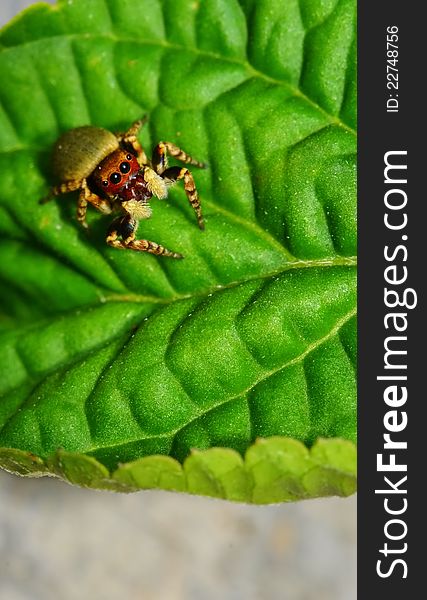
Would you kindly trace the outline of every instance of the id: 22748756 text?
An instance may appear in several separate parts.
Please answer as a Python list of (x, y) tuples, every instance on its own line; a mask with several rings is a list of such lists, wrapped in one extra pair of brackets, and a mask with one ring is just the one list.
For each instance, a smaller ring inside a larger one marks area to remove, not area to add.
[(399, 71), (398, 67), (399, 55), (399, 47), (398, 43), (399, 39), (398, 32), (398, 26), (393, 25), (386, 28), (386, 76), (387, 96), (386, 105), (388, 113), (397, 113), (399, 109), (398, 93), (399, 87)]

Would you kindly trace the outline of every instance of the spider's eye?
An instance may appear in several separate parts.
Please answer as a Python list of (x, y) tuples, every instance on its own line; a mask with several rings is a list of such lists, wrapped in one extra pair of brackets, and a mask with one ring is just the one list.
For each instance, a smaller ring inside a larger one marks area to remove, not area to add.
[(132, 160), (133, 156), (131, 154), (127, 154), (126, 159), (130, 161)]
[(110, 175), (109, 179), (112, 184), (117, 184), (121, 181), (121, 177), (120, 173), (115, 172)]
[(129, 162), (122, 162), (119, 168), (121, 173), (125, 174), (129, 172), (131, 167)]
[(102, 183), (103, 186), (108, 186), (108, 180), (103, 180)]

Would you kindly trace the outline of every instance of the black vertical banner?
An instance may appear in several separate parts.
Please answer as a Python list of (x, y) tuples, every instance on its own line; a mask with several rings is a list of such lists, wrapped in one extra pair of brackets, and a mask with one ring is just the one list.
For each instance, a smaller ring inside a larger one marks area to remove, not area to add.
[[(427, 176), (425, 73), (425, 42), (427, 29), (421, 13), (422, 3), (391, 0), (372, 2), (360, 0), (358, 7), (359, 105), (358, 183), (359, 207), (359, 391), (358, 598), (394, 598), (424, 597), (424, 579), (427, 575), (424, 545), (426, 522), (421, 506), (426, 504), (425, 462), (427, 454), (427, 423), (422, 410), (427, 401), (423, 374), (427, 374), (425, 288), (427, 252), (426, 192), (421, 183)], [(410, 590), (418, 590), (414, 596)]]

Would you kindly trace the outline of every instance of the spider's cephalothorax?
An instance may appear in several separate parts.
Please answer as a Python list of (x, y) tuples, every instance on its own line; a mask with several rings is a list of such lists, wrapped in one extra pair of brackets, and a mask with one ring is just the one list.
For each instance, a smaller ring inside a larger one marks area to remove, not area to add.
[(106, 241), (110, 245), (117, 248), (126, 248), (176, 258), (182, 258), (181, 254), (173, 252), (152, 241), (135, 239), (136, 232), (140, 219), (150, 218), (151, 210), (148, 202), (154, 196), (161, 199), (166, 197), (170, 186), (180, 180), (184, 180), (184, 188), (188, 199), (196, 214), (199, 227), (203, 230), (204, 226), (199, 198), (191, 172), (185, 167), (167, 167), (167, 153), (181, 162), (203, 168), (205, 164), (198, 162), (175, 145), (169, 142), (160, 142), (154, 149), (151, 162), (147, 157), (137, 138), (137, 134), (146, 119), (136, 121), (126, 133), (114, 134), (107, 130), (92, 126), (85, 126), (70, 130), (61, 136), (55, 146), (53, 156), (53, 168), (61, 183), (52, 188), (50, 197), (80, 189), (77, 211), (77, 219), (85, 228), (87, 204), (90, 203), (103, 213), (118, 211), (122, 214), (113, 221), (108, 230)]

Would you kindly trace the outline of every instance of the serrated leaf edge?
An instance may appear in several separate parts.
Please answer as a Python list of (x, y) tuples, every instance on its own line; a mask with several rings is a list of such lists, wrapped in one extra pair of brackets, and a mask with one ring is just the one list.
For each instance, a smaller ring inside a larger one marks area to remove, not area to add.
[[(248, 449), (244, 457), (230, 448), (212, 448), (205, 450), (195, 450), (181, 463), (171, 457), (163, 455), (148, 456), (119, 466), (115, 471), (109, 472), (107, 468), (93, 457), (59, 449), (45, 460), (31, 453), (11, 448), (0, 448), (0, 467), (10, 473), (26, 477), (52, 476), (81, 487), (127, 493), (148, 489), (160, 489), (213, 497), (234, 501), (255, 504), (271, 504), (327, 496), (348, 496), (356, 492), (356, 443), (340, 438), (319, 438), (311, 448), (292, 438), (275, 436), (268, 438), (258, 438)], [(330, 450), (343, 456), (341, 450), (351, 457), (347, 467), (340, 466), (330, 459)], [(312, 479), (309, 490), (304, 485), (307, 474), (319, 471), (319, 484), (313, 486)], [(301, 464), (295, 469), (295, 455)], [(328, 455), (328, 463), (321, 459)], [(324, 452), (317, 452), (321, 446)]]

